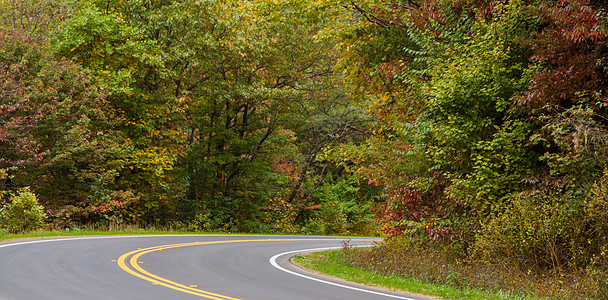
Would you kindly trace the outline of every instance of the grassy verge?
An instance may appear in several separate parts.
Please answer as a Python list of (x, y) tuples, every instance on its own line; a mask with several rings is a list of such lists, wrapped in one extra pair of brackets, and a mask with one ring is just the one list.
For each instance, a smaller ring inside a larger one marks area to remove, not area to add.
[(150, 235), (159, 234), (186, 234), (192, 232), (171, 231), (152, 229), (126, 229), (113, 231), (86, 229), (72, 229), (74, 230), (54, 231), (48, 231), (44, 230), (19, 234), (14, 234), (0, 233), (0, 242), (31, 238), (63, 237), (80, 236), (100, 236), (123, 235), (141, 235), (146, 234)]
[[(213, 231), (197, 232), (181, 230), (176, 230), (168, 228), (143, 228), (136, 226), (111, 226), (108, 228), (99, 228), (86, 226), (81, 228), (76, 227), (68, 230), (42, 230), (24, 233), (14, 234), (10, 234), (0, 230), (0, 242), (10, 241), (14, 240), (34, 238), (65, 237), (82, 236), (101, 236), (124, 235), (155, 235), (200, 234), (233, 234), (233, 233), (218, 231)], [(270, 235), (293, 236), (303, 236), (296, 234), (264, 233), (234, 233), (234, 234), (245, 235)]]
[(144, 227), (136, 225), (122, 224), (114, 224), (112, 223), (101, 226), (97, 225), (85, 225), (62, 230), (42, 230), (13, 234), (7, 233), (7, 231), (0, 230), (0, 242), (7, 241), (31, 238), (63, 237), (82, 236), (101, 236), (124, 235), (160, 235), (183, 234), (227, 234), (227, 232), (195, 232), (183, 230), (177, 230), (170, 227), (156, 227), (152, 226), (148, 227)]
[(422, 282), (415, 278), (409, 278), (401, 276), (391, 275), (384, 275), (372, 272), (364, 268), (355, 267), (346, 262), (343, 251), (341, 250), (331, 250), (327, 251), (317, 252), (304, 255), (299, 255), (294, 258), (295, 262), (306, 268), (331, 276), (337, 277), (349, 281), (393, 290), (438, 297), (446, 299), (499, 300), (525, 300), (548, 299), (524, 295), (513, 292), (498, 290), (491, 291), (471, 288), (454, 287), (450, 285), (441, 285)]

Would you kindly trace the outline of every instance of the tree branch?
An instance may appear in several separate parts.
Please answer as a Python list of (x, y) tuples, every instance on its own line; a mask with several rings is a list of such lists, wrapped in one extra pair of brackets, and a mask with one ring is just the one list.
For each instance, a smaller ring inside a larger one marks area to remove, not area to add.
[[(407, 24), (402, 23), (398, 23), (393, 21), (380, 18), (364, 9), (351, 0), (351, 4), (354, 9), (358, 12), (362, 14), (368, 21), (377, 25), (381, 27), (385, 28), (393, 26), (400, 27), (408, 27)], [(412, 10), (415, 8), (411, 7), (407, 7), (408, 9)]]

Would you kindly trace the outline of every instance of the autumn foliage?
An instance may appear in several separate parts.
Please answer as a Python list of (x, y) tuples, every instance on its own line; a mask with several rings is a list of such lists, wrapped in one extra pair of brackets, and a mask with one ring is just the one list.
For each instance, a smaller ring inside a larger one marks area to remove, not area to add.
[[(29, 186), (44, 209), (48, 227), (71, 227), (86, 224), (134, 223), (192, 230), (334, 234), (382, 234), (424, 247), (447, 249), (456, 257), (499, 266), (505, 263), (538, 276), (578, 274), (595, 285), (591, 296), (605, 296), (608, 234), (605, 218), (608, 154), (608, 46), (608, 20), (605, 1), (563, 0), (499, 0), (219, 1), (48, 1), (46, 9), (32, 8), (29, 22), (15, 23), (31, 1), (0, 2), (5, 11), (0, 13), (0, 191), (15, 192)], [(11, 205), (9, 193), (4, 193), (0, 205)]]
[[(128, 224), (156, 225), (192, 230), (259, 231), (329, 233), (366, 232), (374, 235), (375, 230), (366, 225), (373, 217), (368, 204), (377, 200), (375, 192), (368, 197), (365, 192), (369, 186), (325, 157), (325, 152), (331, 145), (359, 141), (368, 135), (361, 126), (369, 117), (348, 98), (347, 88), (333, 70), (338, 53), (332, 49), (337, 37), (325, 31), (330, 24), (338, 24), (344, 20), (334, 18), (335, 7), (326, 3), (254, 1), (49, 1), (41, 4), (26, 0), (0, 3), (0, 70), (0, 165), (1, 189), (10, 192), (29, 185), (46, 210), (47, 222), (51, 227), (70, 227), (85, 224)], [(331, 218), (332, 213), (340, 214), (340, 219)]]
[[(344, 40), (345, 48), (351, 50), (343, 64), (350, 74), (361, 74), (348, 79), (363, 92), (359, 96), (376, 118), (373, 136), (366, 141), (366, 160), (357, 170), (373, 184), (384, 187), (385, 202), (375, 209), (388, 236), (414, 241), (420, 245), (447, 247), (459, 256), (499, 265), (508, 261), (525, 271), (540, 274), (578, 274), (594, 286), (586, 296), (602, 298), (606, 290), (603, 274), (606, 239), (604, 226), (589, 208), (590, 203), (602, 202), (604, 198), (597, 191), (604, 188), (607, 162), (608, 114), (606, 98), (606, 4), (596, 1), (352, 1), (348, 8), (363, 19), (355, 31)], [(573, 288), (570, 297), (581, 296)]]

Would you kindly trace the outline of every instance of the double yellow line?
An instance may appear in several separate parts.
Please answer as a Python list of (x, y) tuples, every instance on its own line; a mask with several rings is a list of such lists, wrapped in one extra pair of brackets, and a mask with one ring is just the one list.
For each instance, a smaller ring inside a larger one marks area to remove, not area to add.
[(135, 250), (121, 255), (117, 261), (120, 268), (132, 275), (150, 282), (156, 285), (160, 285), (168, 288), (209, 299), (222, 300), (240, 300), (240, 299), (222, 295), (198, 289), (192, 286), (181, 284), (148, 272), (140, 266), (139, 261), (140, 257), (144, 255), (152, 252), (182, 247), (231, 243), (254, 242), (279, 241), (306, 241), (335, 240), (333, 239), (253, 239), (251, 240), (236, 240), (218, 241), (198, 242), (164, 245)]

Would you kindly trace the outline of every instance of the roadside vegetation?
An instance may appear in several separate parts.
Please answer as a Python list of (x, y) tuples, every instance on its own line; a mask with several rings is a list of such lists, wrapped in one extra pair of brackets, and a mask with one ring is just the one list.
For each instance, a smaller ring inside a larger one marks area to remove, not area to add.
[[(117, 227), (113, 226), (111, 229), (88, 227), (77, 227), (70, 230), (64, 230), (60, 231), (56, 230), (51, 231), (49, 230), (40, 230), (28, 232), (16, 233), (8, 233), (4, 232), (0, 233), (0, 242), (6, 242), (26, 239), (43, 238), (66, 237), (91, 236), (122, 235), (152, 235), (175, 234), (186, 234), (191, 232), (173, 230), (166, 228), (144, 229), (138, 228), (131, 226), (127, 227), (123, 226)], [(207, 234), (214, 234), (212, 233), (204, 233)]]
[[(442, 299), (485, 300), (548, 300), (553, 298), (534, 296), (525, 289), (517, 289), (512, 286), (506, 287), (499, 281), (495, 287), (479, 286), (472, 284), (463, 284), (462, 280), (467, 280), (464, 276), (455, 273), (447, 278), (438, 273), (431, 275), (430, 273), (439, 269), (458, 267), (453, 265), (443, 265), (439, 267), (434, 267), (430, 264), (423, 268), (419, 267), (426, 263), (438, 263), (433, 258), (428, 257), (425, 262), (419, 262), (414, 272), (409, 270), (410, 265), (405, 265), (400, 268), (402, 272), (375, 269), (373, 262), (367, 260), (367, 249), (346, 248), (349, 250), (331, 250), (306, 254), (294, 257), (294, 262), (307, 269), (352, 282), (388, 290), (420, 295), (432, 296)], [(411, 256), (420, 259), (415, 254)]]
[(393, 239), (373, 248), (359, 248), (347, 241), (343, 249), (319, 252), (295, 256), (294, 261), (303, 267), (325, 274), (353, 282), (394, 290), (439, 297), (443, 299), (595, 299), (601, 299), (597, 294), (597, 282), (589, 281), (590, 277), (584, 273), (574, 274), (548, 274), (537, 276), (528, 270), (522, 270), (512, 263), (506, 261), (499, 265), (487, 262), (453, 257), (448, 251), (413, 244), (401, 239)]
[[(7, 234), (42, 229), (64, 231), (90, 226), (108, 229), (113, 224), (181, 230), (256, 233), (369, 235), (388, 237), (386, 243), (356, 259), (393, 272), (484, 286), (536, 280), (528, 289), (534, 293), (569, 298), (607, 299), (608, 291), (608, 4), (593, 0), (127, 0), (0, 0), (0, 230)], [(417, 271), (406, 252), (419, 253), (427, 248), (448, 270)], [(501, 273), (476, 279), (467, 275), (480, 268)]]

